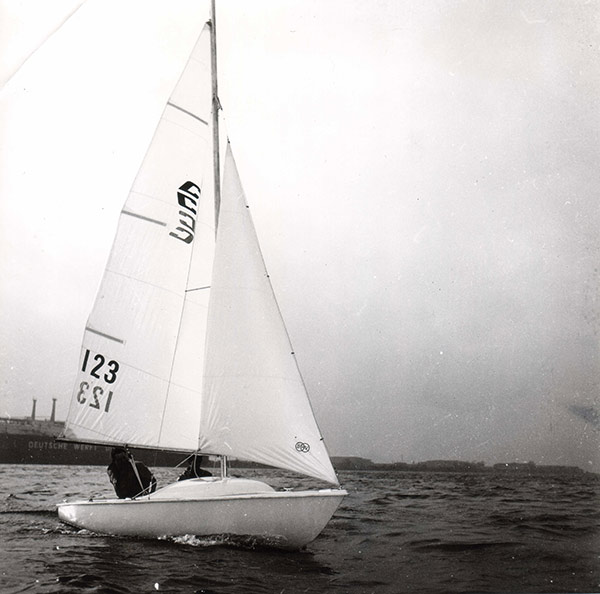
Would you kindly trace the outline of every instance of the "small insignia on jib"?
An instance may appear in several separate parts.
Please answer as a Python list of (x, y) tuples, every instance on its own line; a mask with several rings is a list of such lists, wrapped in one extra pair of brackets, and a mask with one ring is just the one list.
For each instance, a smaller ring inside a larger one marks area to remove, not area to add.
[(195, 224), (197, 213), (197, 207), (201, 192), (200, 188), (191, 181), (187, 181), (180, 186), (177, 192), (177, 200), (180, 207), (179, 214), (179, 226), (176, 227), (175, 231), (171, 231), (168, 235), (189, 244), (193, 241), (195, 232)]
[(305, 453), (309, 452), (310, 450), (310, 445), (307, 443), (299, 441), (295, 444), (295, 448), (298, 452)]

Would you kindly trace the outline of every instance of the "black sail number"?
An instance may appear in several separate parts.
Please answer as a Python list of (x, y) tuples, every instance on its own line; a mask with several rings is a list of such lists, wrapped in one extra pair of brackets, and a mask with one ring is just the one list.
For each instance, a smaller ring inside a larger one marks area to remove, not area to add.
[(104, 374), (104, 379), (106, 383), (111, 384), (116, 381), (117, 373), (119, 366), (118, 362), (112, 360), (107, 363), (107, 365), (109, 368), (108, 372)]
[(95, 386), (90, 389), (90, 384), (85, 381), (81, 381), (78, 392), (76, 396), (77, 402), (82, 405), (86, 404), (93, 409), (101, 410), (104, 412), (109, 412), (113, 394), (112, 390), (105, 394), (105, 392), (101, 386)]
[(113, 391), (108, 389), (102, 385), (98, 385), (96, 379), (109, 385), (115, 383), (118, 377), (118, 372), (120, 367), (118, 362), (114, 360), (109, 360), (101, 353), (92, 354), (90, 350), (86, 349), (83, 360), (81, 371), (89, 375), (89, 381), (81, 381), (77, 390), (76, 399), (78, 403), (99, 411), (108, 413), (110, 409), (111, 403), (113, 396)]
[[(82, 371), (86, 372), (88, 365), (92, 366), (89, 372), (90, 376), (97, 379), (103, 379), (106, 383), (111, 384), (115, 382), (117, 378), (117, 373), (119, 369), (119, 364), (117, 361), (113, 360), (106, 362), (106, 358), (103, 354), (98, 353), (93, 356), (93, 362), (89, 362), (90, 356), (90, 350), (86, 348), (82, 367)], [(105, 371), (105, 364), (107, 369), (109, 370)]]
[(103, 364), (104, 366), (105, 360), (104, 356), (100, 354), (96, 354), (94, 357), (94, 361), (98, 362), (97, 363), (92, 369), (90, 372), (90, 375), (95, 378), (99, 379), (101, 377), (96, 373), (102, 368)]
[(78, 393), (77, 394), (77, 401), (81, 404), (85, 404), (86, 400), (87, 400), (86, 393), (89, 388), (89, 383), (84, 381), (83, 380), (80, 384)]

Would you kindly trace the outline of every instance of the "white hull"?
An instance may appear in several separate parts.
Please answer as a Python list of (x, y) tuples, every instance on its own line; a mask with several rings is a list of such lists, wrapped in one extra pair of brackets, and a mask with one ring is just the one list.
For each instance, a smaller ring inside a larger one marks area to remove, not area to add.
[(199, 536), (230, 535), (255, 538), (260, 542), (285, 548), (301, 548), (316, 538), (328, 522), (346, 494), (345, 490), (293, 491), (275, 491), (267, 485), (258, 481), (242, 479), (221, 479), (207, 478), (177, 482), (158, 490), (153, 494), (135, 499), (83, 500), (58, 504), (58, 515), (63, 522), (98, 533), (149, 538), (191, 535)]

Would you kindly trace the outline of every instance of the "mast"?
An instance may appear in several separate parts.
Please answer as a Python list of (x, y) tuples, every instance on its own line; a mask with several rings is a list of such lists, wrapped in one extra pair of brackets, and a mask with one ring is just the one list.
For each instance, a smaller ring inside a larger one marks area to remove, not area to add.
[(218, 226), (220, 204), (220, 167), (219, 144), (219, 129), (218, 112), (220, 108), (220, 103), (218, 97), (217, 66), (216, 27), (216, 19), (215, 0), (211, 0), (210, 29), (211, 65), (212, 99), (212, 116), (213, 138), (213, 171), (214, 189), (215, 211), (215, 234)]
[[(220, 194), (220, 166), (219, 133), (219, 119), (218, 114), (220, 107), (218, 95), (217, 60), (216, 31), (216, 15), (215, 0), (211, 0), (210, 25), (211, 72), (212, 94), (212, 107), (211, 111), (212, 115), (213, 143), (213, 172), (215, 215), (215, 236), (218, 228), (221, 197)], [(227, 476), (227, 456), (220, 456), (220, 464), (221, 478), (225, 479)]]

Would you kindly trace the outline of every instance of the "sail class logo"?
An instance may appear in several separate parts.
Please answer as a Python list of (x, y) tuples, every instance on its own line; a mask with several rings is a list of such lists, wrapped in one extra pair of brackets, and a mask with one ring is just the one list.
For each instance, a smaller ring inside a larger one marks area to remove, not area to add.
[(295, 444), (295, 448), (298, 452), (305, 453), (309, 452), (310, 450), (310, 445), (307, 443), (299, 441)]
[(179, 225), (175, 230), (170, 232), (169, 235), (184, 242), (184, 243), (189, 244), (193, 241), (195, 232), (195, 223), (197, 212), (197, 205), (200, 198), (201, 190), (197, 185), (190, 181), (187, 181), (179, 187), (177, 194), (177, 199), (181, 208), (179, 211)]

